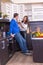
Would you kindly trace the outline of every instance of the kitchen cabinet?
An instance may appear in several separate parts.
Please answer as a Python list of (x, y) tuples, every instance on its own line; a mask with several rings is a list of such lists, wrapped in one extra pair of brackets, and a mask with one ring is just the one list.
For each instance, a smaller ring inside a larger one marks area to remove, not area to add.
[(7, 42), (6, 40), (1, 40), (0, 43), (0, 65), (5, 65), (8, 60), (8, 53)]
[[(4, 38), (6, 39), (2, 38), (0, 41), (0, 65), (5, 65), (12, 56), (13, 56), (14, 52), (18, 51), (16, 49), (16, 47), (14, 47), (14, 43), (16, 43), (12, 41), (14, 40), (10, 38)], [(9, 41), (9, 39), (10, 39), (10, 40)]]
[(43, 38), (32, 38), (33, 51), (33, 60), (34, 62), (43, 63)]

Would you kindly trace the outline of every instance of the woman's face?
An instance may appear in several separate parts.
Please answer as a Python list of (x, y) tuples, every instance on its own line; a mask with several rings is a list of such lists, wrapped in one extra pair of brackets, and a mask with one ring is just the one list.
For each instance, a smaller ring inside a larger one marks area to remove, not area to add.
[(27, 17), (24, 17), (24, 24), (27, 20)]

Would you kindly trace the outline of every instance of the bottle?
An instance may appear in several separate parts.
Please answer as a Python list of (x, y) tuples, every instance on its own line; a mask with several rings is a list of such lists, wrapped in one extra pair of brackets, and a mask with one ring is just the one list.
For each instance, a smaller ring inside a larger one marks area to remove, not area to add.
[(6, 36), (6, 32), (4, 30), (3, 32), (3, 38), (7, 37)]

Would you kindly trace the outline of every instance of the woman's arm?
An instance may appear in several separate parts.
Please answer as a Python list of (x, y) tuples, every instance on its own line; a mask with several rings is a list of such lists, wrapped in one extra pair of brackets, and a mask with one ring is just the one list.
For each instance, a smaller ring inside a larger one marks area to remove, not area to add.
[(18, 22), (18, 25), (22, 27), (20, 28), (24, 28), (21, 22)]

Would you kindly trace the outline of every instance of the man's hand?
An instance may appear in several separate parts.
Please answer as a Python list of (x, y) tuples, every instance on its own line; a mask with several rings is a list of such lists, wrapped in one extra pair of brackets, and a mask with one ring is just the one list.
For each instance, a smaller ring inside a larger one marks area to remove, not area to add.
[(12, 39), (14, 36), (14, 34), (11, 34)]

